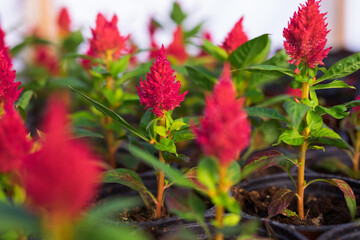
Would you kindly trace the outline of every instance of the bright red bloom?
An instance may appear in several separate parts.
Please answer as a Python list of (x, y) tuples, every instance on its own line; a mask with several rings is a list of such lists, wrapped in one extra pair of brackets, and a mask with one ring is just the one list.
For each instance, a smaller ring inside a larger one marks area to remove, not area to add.
[(151, 73), (147, 73), (146, 81), (142, 81), (140, 78), (140, 87), (136, 85), (138, 94), (140, 98), (140, 104), (145, 106), (145, 110), (151, 108), (150, 112), (151, 111), (158, 117), (162, 117), (165, 112), (176, 109), (174, 107), (179, 107), (184, 98), (188, 91), (181, 94), (179, 92), (181, 86), (181, 82), (175, 80), (176, 76), (172, 74), (175, 72), (171, 67), (170, 63), (166, 57), (166, 51), (163, 45), (160, 50), (160, 54), (156, 60), (150, 68)]
[(235, 50), (240, 46), (247, 41), (248, 41), (248, 37), (246, 33), (244, 32), (242, 23), (244, 18), (245, 17), (241, 17), (238, 22), (234, 25), (233, 29), (229, 32), (223, 43), (222, 47), (228, 52), (231, 52)]
[(5, 42), (5, 33), (2, 29), (0, 24), (0, 51), (2, 51), (3, 55), (10, 60), (11, 63), (11, 58), (9, 52), (9, 50)]
[(286, 94), (296, 97), (300, 98), (301, 99), (302, 94), (301, 90), (297, 88), (295, 89), (294, 89), (289, 86), (288, 86), (286, 90)]
[(320, 1), (308, 0), (306, 5), (300, 4), (298, 11), (294, 13), (293, 18), (291, 18), (287, 28), (283, 29), (283, 35), (285, 39), (284, 43), (284, 47), (287, 53), (291, 58), (290, 63), (295, 63), (296, 66), (302, 62), (311, 68), (315, 68), (317, 64), (324, 65), (322, 61), (327, 55), (331, 48), (324, 49), (327, 41), (326, 37), (329, 31), (325, 22), (325, 17), (326, 13), (319, 13)]
[(62, 7), (64, 8), (61, 8), (58, 15), (57, 22), (59, 29), (60, 36), (62, 36), (63, 37), (68, 35), (71, 31), (70, 27), (71, 21), (68, 10), (66, 7)]
[(117, 23), (118, 19), (115, 14), (111, 20), (112, 21), (107, 21), (103, 15), (100, 12), (97, 16), (96, 25), (96, 29), (91, 29), (92, 33), (92, 37), (90, 40), (90, 47), (95, 56), (108, 60), (108, 54), (110, 54), (111, 60), (117, 60), (126, 50), (126, 42), (130, 36), (121, 36), (117, 27)]
[(18, 89), (20, 82), (14, 82), (15, 78), (16, 78), (16, 74), (15, 70), (12, 70), (12, 65), (11, 60), (8, 56), (8, 55), (4, 49), (0, 50), (0, 103), (4, 103), (6, 105), (12, 106), (13, 104), (18, 98), (20, 94), (22, 89)]
[(19, 170), (22, 166), (25, 158), (30, 152), (32, 147), (32, 142), (27, 138), (28, 132), (25, 126), (23, 121), (17, 112), (12, 107), (6, 111), (0, 119), (0, 173), (6, 173), (15, 171)]
[(201, 146), (205, 154), (213, 156), (217, 158), (221, 165), (225, 166), (236, 159), (242, 150), (243, 151), (248, 145), (250, 140), (251, 130), (251, 126), (247, 118), (247, 113), (242, 108), (245, 99), (236, 99), (236, 92), (231, 80), (230, 69), (229, 65), (225, 66), (223, 75), (218, 83), (214, 86), (213, 95), (206, 96), (206, 104), (204, 112), (204, 116), (200, 121), (200, 125), (198, 128), (194, 127), (193, 128), (197, 141)]
[(174, 57), (178, 62), (180, 64), (184, 63), (188, 59), (188, 55), (185, 48), (184, 41), (183, 31), (181, 27), (182, 26), (178, 26), (173, 35), (173, 40), (171, 44), (167, 47), (167, 51), (168, 55)]
[(23, 180), (30, 205), (36, 210), (44, 209), (48, 215), (56, 219), (71, 219), (78, 216), (85, 207), (88, 202), (93, 198), (96, 191), (97, 182), (100, 176), (100, 170), (97, 159), (91, 152), (86, 145), (77, 140), (70, 140), (72, 136), (69, 132), (69, 120), (66, 109), (64, 104), (58, 100), (52, 99), (49, 104), (47, 110), (44, 127), (46, 134), (42, 148), (40, 151), (28, 156), (25, 162), (25, 171)]

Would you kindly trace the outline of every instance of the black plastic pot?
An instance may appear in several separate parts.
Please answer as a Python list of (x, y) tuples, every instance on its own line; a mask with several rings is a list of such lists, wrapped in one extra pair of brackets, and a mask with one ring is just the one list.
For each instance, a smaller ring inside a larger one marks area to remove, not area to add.
[[(277, 175), (266, 176), (261, 178), (257, 178), (246, 181), (239, 184), (240, 187), (248, 191), (264, 189), (265, 188), (272, 186), (288, 188), (294, 190), (295, 186), (287, 174), (275, 174)], [(273, 225), (285, 227), (289, 228), (290, 227), (295, 229), (301, 233), (309, 239), (316, 239), (320, 235), (325, 232), (326, 232), (335, 227), (345, 225), (345, 224), (332, 225), (314, 226), (290, 225), (282, 223), (276, 222), (270, 219), (267, 220)], [(305, 200), (308, 194), (311, 194), (315, 196), (325, 196), (337, 198), (345, 200), (341, 191), (336, 187), (326, 183), (321, 182), (317, 182), (312, 184), (305, 189)], [(355, 194), (360, 194), (360, 182), (352, 179), (348, 178), (325, 174), (307, 174), (305, 177), (307, 182), (312, 180), (321, 178), (325, 179), (334, 178), (341, 179), (347, 182), (353, 190)], [(252, 216), (244, 212), (243, 216), (250, 219), (257, 219), (260, 217)], [(296, 176), (293, 177), (296, 179)]]
[[(197, 223), (186, 223), (180, 224), (175, 221), (170, 221), (164, 224), (160, 224), (157, 232), (157, 239), (165, 240), (169, 239), (173, 240), (174, 239), (180, 239), (178, 238), (171, 238), (177, 233), (183, 231), (187, 231), (193, 233), (196, 237), (196, 239), (200, 240), (204, 240), (208, 239), (202, 227)], [(306, 240), (306, 238), (295, 230), (295, 228), (291, 226), (290, 227), (286, 226), (287, 227), (274, 223), (270, 223), (270, 228), (274, 231), (276, 239), (281, 240)], [(257, 231), (257, 235), (261, 237), (267, 237), (268, 234), (266, 228), (265, 224), (264, 219), (261, 219), (259, 227)], [(211, 218), (212, 220), (215, 216), (210, 214), (205, 217), (209, 223)], [(215, 232), (215, 228), (208, 223), (208, 226), (212, 234)], [(242, 216), (242, 220), (240, 224), (242, 224), (251, 219)], [(228, 236), (224, 239), (236, 239), (236, 236), (230, 237), (232, 236)]]
[(351, 223), (340, 226), (339, 226), (321, 235), (317, 240), (328, 240), (332, 239), (341, 240), (356, 240), (360, 239), (360, 223)]

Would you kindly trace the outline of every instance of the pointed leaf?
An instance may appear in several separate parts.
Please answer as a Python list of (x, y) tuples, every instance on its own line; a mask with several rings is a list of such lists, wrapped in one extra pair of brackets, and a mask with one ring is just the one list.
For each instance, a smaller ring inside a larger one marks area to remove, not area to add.
[(306, 141), (312, 144), (323, 144), (329, 146), (335, 146), (339, 148), (340, 149), (347, 149), (353, 152), (354, 152), (354, 149), (346, 142), (342, 139), (338, 139), (322, 137), (311, 137)]
[(104, 173), (104, 179), (103, 181), (107, 183), (118, 183), (126, 186), (138, 192), (145, 204), (150, 209), (152, 209), (155, 204), (156, 200), (155, 198), (145, 186), (140, 178), (137, 173), (129, 169), (119, 168), (120, 169), (116, 169), (110, 170)]
[(335, 80), (327, 84), (320, 84), (314, 85), (310, 87), (310, 90), (329, 89), (340, 88), (348, 88), (355, 89), (355, 87), (347, 85), (344, 81), (339, 80)]
[(279, 189), (274, 195), (268, 207), (268, 212), (269, 218), (270, 218), (279, 214), (283, 212), (290, 204), (292, 200), (296, 193), (288, 189)]
[(319, 105), (315, 108), (316, 113), (322, 115), (326, 113), (332, 116), (337, 119), (341, 119), (345, 117), (350, 113), (345, 111), (347, 111), (347, 108), (343, 105), (337, 105), (330, 108), (323, 107)]
[(198, 178), (198, 169), (199, 168), (196, 167), (192, 168), (185, 174), (186, 178), (194, 184), (195, 189), (201, 192), (206, 193), (207, 193), (208, 190), (206, 186), (202, 183), (200, 181)]
[(306, 187), (310, 185), (312, 183), (321, 181), (322, 182), (326, 182), (331, 184), (337, 187), (343, 192), (346, 202), (348, 208), (350, 212), (350, 215), (352, 219), (355, 219), (356, 210), (357, 208), (356, 203), (356, 199), (353, 191), (349, 185), (344, 181), (339, 179), (316, 179), (306, 184)]
[(159, 150), (160, 151), (165, 151), (176, 154), (177, 156), (176, 147), (174, 143), (171, 139), (167, 138), (162, 138), (159, 142), (155, 144), (155, 148)]
[(216, 78), (209, 75), (191, 66), (185, 66), (191, 80), (194, 84), (200, 87), (205, 90), (211, 91), (212, 90), (214, 85), (217, 81)]
[(360, 68), (360, 52), (358, 52), (337, 62), (330, 67), (322, 77), (321, 77), (315, 82), (316, 84), (328, 79), (336, 79), (341, 78), (347, 76), (356, 71)]
[(174, 2), (173, 5), (173, 7), (170, 16), (171, 18), (176, 24), (181, 25), (181, 24), (185, 19), (187, 15), (183, 12), (178, 2)]
[(271, 65), (252, 65), (254, 66), (246, 67), (245, 70), (258, 73), (261, 73), (273, 76), (283, 76), (287, 75), (292, 77), (294, 76), (294, 72), (291, 70), (283, 67)]
[(263, 107), (246, 107), (245, 109), (247, 112), (248, 116), (257, 117), (267, 118), (276, 119), (284, 122), (289, 123), (289, 120), (288, 120), (280, 114), (277, 110)]
[(318, 130), (322, 126), (323, 122), (322, 117), (314, 111), (313, 110), (309, 110), (311, 111), (308, 111), (306, 118), (307, 125), (311, 132), (314, 131)]
[(341, 139), (341, 138), (337, 133), (332, 130), (328, 128), (321, 128), (313, 132), (311, 132), (311, 136), (316, 137), (326, 137), (330, 138)]
[(72, 130), (73, 132), (76, 137), (76, 138), (89, 137), (100, 138), (104, 138), (104, 136), (102, 135), (87, 129), (83, 128), (72, 128)]
[(298, 131), (294, 129), (289, 129), (291, 130), (285, 130), (279, 137), (278, 143), (280, 143), (282, 141), (287, 144), (295, 146), (301, 145), (304, 141), (303, 137)]
[(120, 124), (122, 126), (127, 129), (134, 134), (139, 137), (148, 142), (150, 141), (147, 136), (138, 130), (133, 127), (128, 123), (120, 116), (116, 113), (110, 109), (101, 104), (94, 100), (77, 90), (69, 86), (70, 89), (74, 92), (80, 95), (89, 101), (94, 107), (105, 115), (109, 116), (114, 120)]
[(256, 38), (252, 39), (248, 41), (243, 44), (230, 54), (229, 58), (228, 59), (232, 66), (236, 67), (237, 68), (241, 68), (250, 64), (254, 62), (258, 57), (268, 46), (270, 40), (267, 33)]
[(292, 122), (296, 129), (298, 128), (303, 118), (309, 109), (310, 108), (306, 105), (299, 103), (294, 102), (296, 101), (291, 100), (284, 103), (283, 106), (285, 110), (288, 114), (289, 115)]
[(218, 61), (223, 62), (228, 58), (228, 56), (225, 50), (222, 48), (215, 45), (209, 41), (205, 40), (203, 40), (203, 47), (202, 45), (203, 50), (209, 54), (210, 55), (217, 59)]

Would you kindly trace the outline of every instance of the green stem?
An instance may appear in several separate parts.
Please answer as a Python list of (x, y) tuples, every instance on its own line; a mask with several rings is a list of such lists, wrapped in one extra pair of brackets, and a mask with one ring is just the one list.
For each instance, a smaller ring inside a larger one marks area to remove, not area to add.
[[(156, 212), (156, 218), (158, 219), (162, 217), (162, 206), (164, 193), (165, 185), (165, 176), (163, 171), (162, 170), (158, 170), (158, 174), (157, 193)], [(166, 123), (165, 118), (166, 120), (165, 113), (160, 121), (160, 126), (166, 127)], [(163, 156), (162, 151), (159, 151), (159, 158), (160, 162), (165, 163), (164, 157)]]
[[(219, 173), (219, 183), (218, 187), (219, 193), (220, 195), (226, 191), (226, 185), (225, 181), (227, 172), (227, 166), (221, 165), (220, 164)], [(223, 226), (224, 207), (223, 205), (217, 205), (216, 208), (216, 214), (215, 218), (216, 222), (217, 223), (219, 228), (222, 228)], [(223, 233), (217, 232), (215, 238), (215, 240), (223, 240), (224, 238), (224, 237)]]

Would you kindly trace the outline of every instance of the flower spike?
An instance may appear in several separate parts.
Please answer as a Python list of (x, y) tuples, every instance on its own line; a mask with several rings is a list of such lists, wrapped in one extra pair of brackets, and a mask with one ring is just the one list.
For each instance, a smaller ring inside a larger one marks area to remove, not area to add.
[(241, 17), (238, 22), (234, 25), (233, 29), (229, 32), (227, 37), (225, 39), (222, 46), (227, 52), (231, 52), (235, 50), (240, 46), (247, 41), (248, 41), (248, 37), (244, 31), (243, 28), (243, 24), (242, 24), (244, 17)]

